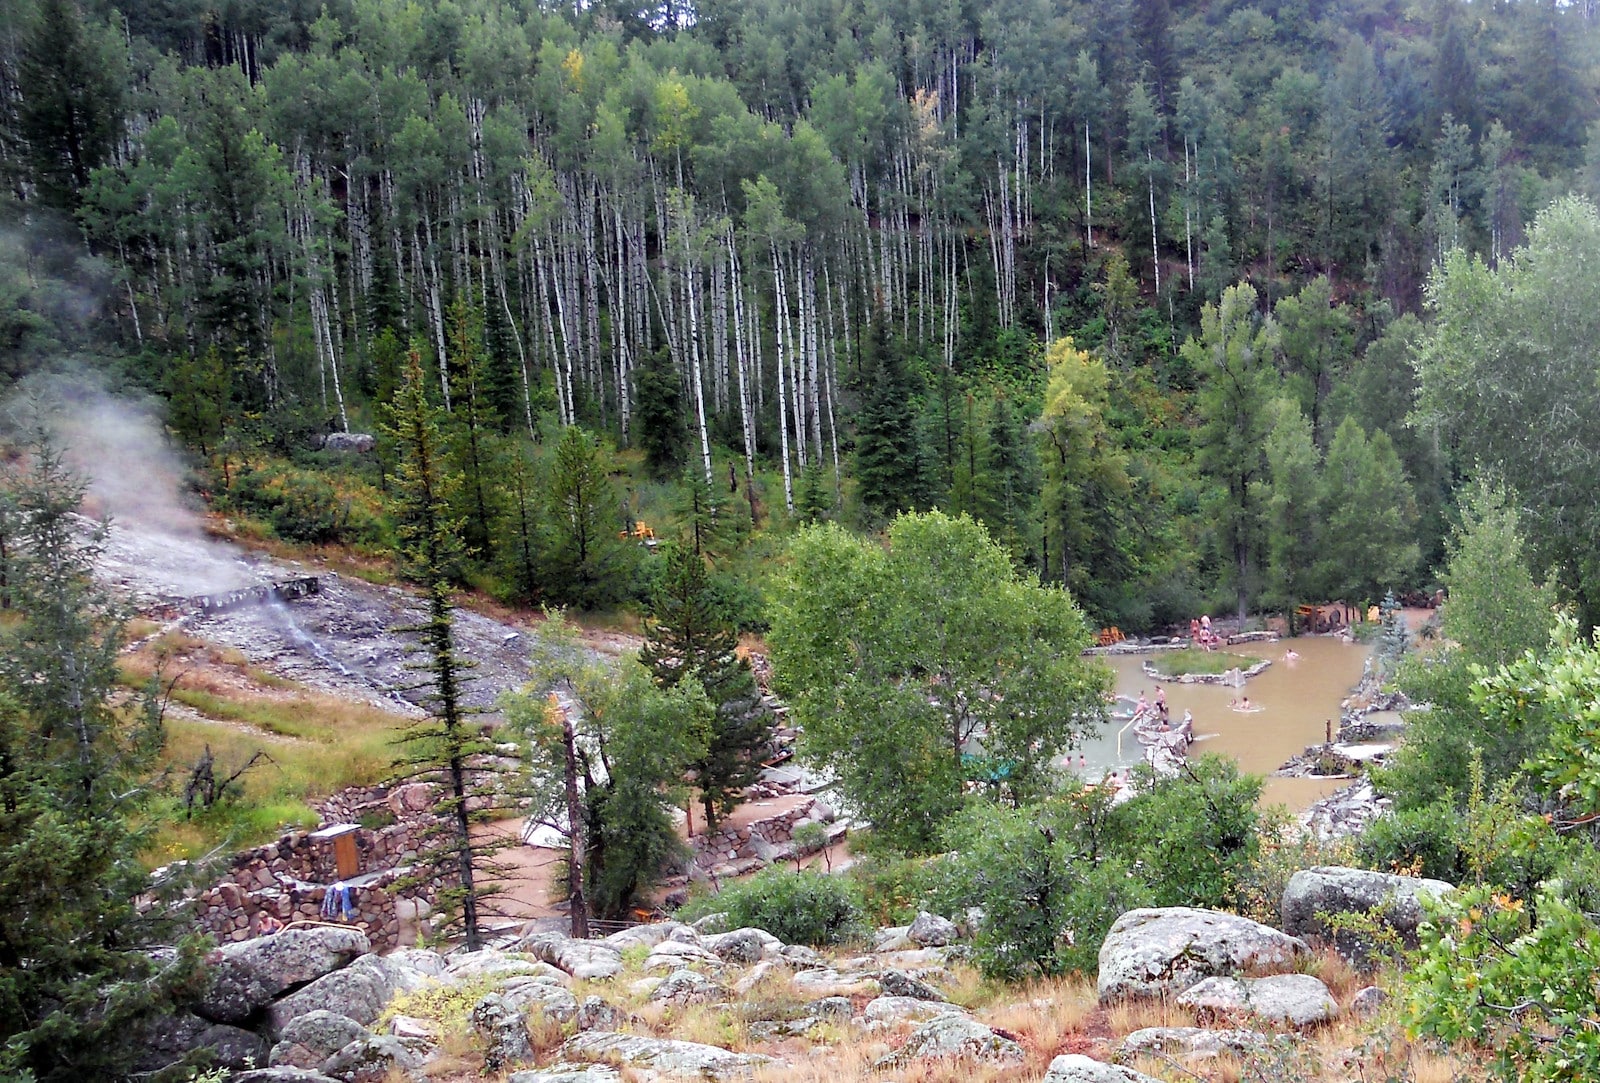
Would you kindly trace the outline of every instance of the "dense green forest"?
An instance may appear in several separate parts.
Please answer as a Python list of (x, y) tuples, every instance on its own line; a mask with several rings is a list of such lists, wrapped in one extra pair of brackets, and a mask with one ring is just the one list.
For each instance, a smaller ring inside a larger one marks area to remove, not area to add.
[[(1599, 572), (1584, 474), (1583, 335), (1597, 313), (1561, 269), (1600, 234), (1590, 207), (1552, 202), (1599, 182), (1597, 30), (1591, 4), (1097, 0), (1087, 3), (706, 2), (653, 8), (381, 0), (132, 3), (10, 0), (0, 7), (0, 160), (14, 232), (0, 287), (0, 378), (9, 381), (87, 339), (114, 340), (125, 379), (170, 397), (170, 426), (211, 465), (216, 499), (258, 512), (296, 540), (381, 543), (393, 449), (359, 465), (309, 451), (327, 432), (375, 430), (414, 350), (448, 419), (473, 578), (510, 599), (606, 606), (637, 598), (636, 555), (618, 551), (615, 534), (684, 480), (757, 527), (830, 517), (872, 529), (907, 507), (971, 513), (1043, 580), (1067, 585), (1096, 622), (1138, 629), (1211, 611), (1432, 586), (1461, 481), (1483, 470), (1502, 476), (1527, 506), (1536, 554), (1591, 611)], [(1515, 320), (1563, 311), (1548, 343), (1480, 325), (1492, 294)]]

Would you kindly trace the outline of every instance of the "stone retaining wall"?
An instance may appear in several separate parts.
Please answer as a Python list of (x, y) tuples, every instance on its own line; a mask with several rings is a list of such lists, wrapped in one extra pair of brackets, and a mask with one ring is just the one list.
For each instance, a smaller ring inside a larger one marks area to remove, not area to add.
[[(716, 876), (739, 875), (779, 860), (785, 860), (812, 852), (820, 847), (798, 849), (793, 839), (795, 829), (805, 823), (831, 824), (835, 817), (832, 809), (812, 796), (792, 809), (737, 828), (723, 830), (711, 835), (698, 835), (690, 839), (694, 865), (699, 870)], [(845, 833), (844, 824), (832, 824), (826, 838), (830, 844)]]
[[(388, 819), (396, 821), (381, 829), (356, 826), (347, 834), (355, 843), (361, 874), (346, 881), (354, 888), (357, 914), (350, 923), (364, 929), (375, 949), (386, 950), (415, 935), (412, 923), (431, 912), (435, 892), (431, 887), (395, 891), (393, 884), (408, 874), (425, 846), (426, 833), (433, 827), (431, 811), (436, 787), (419, 783), (396, 788), (376, 787), (349, 790), (328, 799), (321, 806), (324, 825)], [(233, 855), (227, 875), (192, 897), (197, 922), (219, 941), (244, 940), (256, 934), (263, 913), (283, 921), (322, 920), (321, 907), (329, 889), (339, 880), (334, 848), (330, 840), (316, 838), (313, 832), (292, 832), (269, 844)]]

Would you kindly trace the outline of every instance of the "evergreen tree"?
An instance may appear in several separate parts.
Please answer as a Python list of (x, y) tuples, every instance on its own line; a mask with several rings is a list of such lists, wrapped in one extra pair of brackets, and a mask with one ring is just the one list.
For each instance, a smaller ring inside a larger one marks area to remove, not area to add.
[(1365, 603), (1404, 580), (1415, 567), (1420, 552), (1415, 537), (1416, 509), (1402, 466), (1387, 435), (1380, 431), (1369, 438), (1356, 420), (1347, 418), (1335, 433), (1324, 467), (1324, 558), (1321, 564), (1322, 581), (1332, 593), (1351, 602)]
[(1284, 606), (1292, 636), (1297, 606), (1311, 594), (1318, 552), (1320, 511), (1320, 464), (1310, 424), (1293, 400), (1279, 397), (1268, 406), (1271, 420), (1266, 439), (1267, 480), (1264, 501), (1267, 530), (1267, 584), (1270, 597)]
[(435, 805), (441, 821), (420, 861), (428, 869), (423, 875), (441, 886), (438, 895), (442, 909), (462, 931), (469, 952), (482, 946), (480, 902), (495, 889), (479, 883), (477, 864), (488, 848), (474, 842), (471, 831), (476, 815), (468, 806), (469, 799), (483, 795), (478, 782), (493, 746), (467, 725), (468, 708), (461, 702), (464, 671), (471, 665), (456, 652), (451, 591), (462, 562), (461, 522), (450, 515), (448, 507), (461, 478), (448, 470), (438, 411), (427, 400), (419, 349), (410, 350), (404, 381), (390, 410), (386, 433), (399, 447), (397, 530), (401, 556), (409, 576), (424, 589), (426, 619), (410, 630), (418, 634), (427, 657), (420, 667), (428, 673), (430, 716), (408, 729), (401, 769), (410, 777), (442, 778), (444, 797)]
[(34, 181), (44, 202), (71, 211), (89, 182), (92, 170), (111, 155), (121, 124), (123, 70), (116, 57), (84, 23), (72, 0), (42, 0), (33, 26), (24, 43), (17, 71), (22, 99), (19, 110), (19, 130), (26, 144)]
[(683, 467), (688, 446), (681, 381), (665, 349), (652, 351), (634, 372), (635, 395), (633, 430), (639, 446), (644, 451), (647, 467), (653, 476), (660, 478), (669, 476)]
[(112, 706), (122, 628), (119, 611), (90, 575), (104, 537), (102, 529), (86, 530), (76, 515), (85, 487), (63, 467), (59, 450), (42, 438), (26, 454), (23, 465), (0, 476), (0, 505), (8, 506), (6, 589), (17, 617), (0, 627), (0, 1077), (50, 1082), (116, 1078), (126, 1072), (137, 1049), (126, 1037), (168, 1004), (195, 972), (196, 946), (187, 940), (175, 957), (150, 952), (155, 937), (166, 937), (161, 908), (141, 914), (134, 900), (152, 884), (137, 855), (144, 838), (136, 828), (163, 733), (153, 701), (131, 715)]
[(741, 803), (743, 792), (760, 777), (761, 757), (771, 742), (772, 714), (761, 701), (749, 664), (734, 653), (739, 636), (703, 557), (687, 546), (669, 545), (652, 598), (640, 658), (661, 688), (670, 689), (683, 680), (697, 681), (716, 710), (704, 755), (693, 765), (709, 832), (715, 831), (719, 819)]
[(867, 375), (866, 398), (858, 419), (856, 449), (858, 492), (866, 519), (875, 523), (892, 518), (895, 514), (919, 506), (926, 498), (928, 468), (914, 405), (914, 389), (899, 347), (882, 341), (883, 331), (876, 327), (870, 335), (875, 362)]
[(617, 600), (629, 586), (625, 551), (618, 539), (617, 502), (605, 449), (597, 439), (575, 425), (564, 428), (546, 466), (543, 558), (547, 566), (543, 581), (554, 601), (592, 608)]

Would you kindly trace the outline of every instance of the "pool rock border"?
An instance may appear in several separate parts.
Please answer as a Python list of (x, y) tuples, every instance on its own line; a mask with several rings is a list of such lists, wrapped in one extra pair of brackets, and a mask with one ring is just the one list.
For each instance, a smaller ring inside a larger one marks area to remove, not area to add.
[[(1159, 672), (1149, 661), (1141, 662), (1143, 672), (1153, 680), (1161, 681), (1171, 684), (1202, 684), (1225, 685), (1234, 684), (1233, 670), (1218, 674), (1194, 674), (1168, 675)], [(1272, 663), (1270, 659), (1262, 659), (1246, 669), (1238, 669), (1240, 683), (1256, 676), (1265, 671)]]

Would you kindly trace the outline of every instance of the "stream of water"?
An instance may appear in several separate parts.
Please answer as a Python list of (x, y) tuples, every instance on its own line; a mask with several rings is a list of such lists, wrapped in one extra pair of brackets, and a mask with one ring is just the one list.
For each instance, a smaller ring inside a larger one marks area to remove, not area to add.
[[(1174, 722), (1191, 710), (1198, 739), (1190, 750), (1190, 756), (1213, 752), (1234, 758), (1244, 771), (1268, 776), (1288, 759), (1323, 741), (1328, 719), (1337, 730), (1340, 704), (1362, 675), (1370, 648), (1325, 637), (1307, 637), (1270, 643), (1241, 644), (1225, 650), (1241, 657), (1241, 668), (1262, 657), (1273, 662), (1263, 673), (1245, 682), (1243, 688), (1205, 684), (1161, 683)], [(1143, 751), (1130, 729), (1117, 738), (1121, 720), (1114, 720), (1081, 750), (1087, 762), (1083, 772), (1092, 779), (1110, 770), (1129, 767), (1142, 761)], [(1297, 812), (1347, 783), (1336, 780), (1267, 777), (1262, 800), (1269, 804), (1282, 804)], [(1157, 682), (1143, 673), (1142, 664), (1147, 659), (1159, 661), (1160, 654), (1109, 657), (1104, 660), (1114, 669), (1114, 692), (1134, 700), (1142, 693), (1153, 700)], [(1246, 694), (1255, 710), (1245, 714), (1230, 709), (1231, 701)], [(1300, 656), (1294, 661), (1283, 660), (1291, 649)]]

